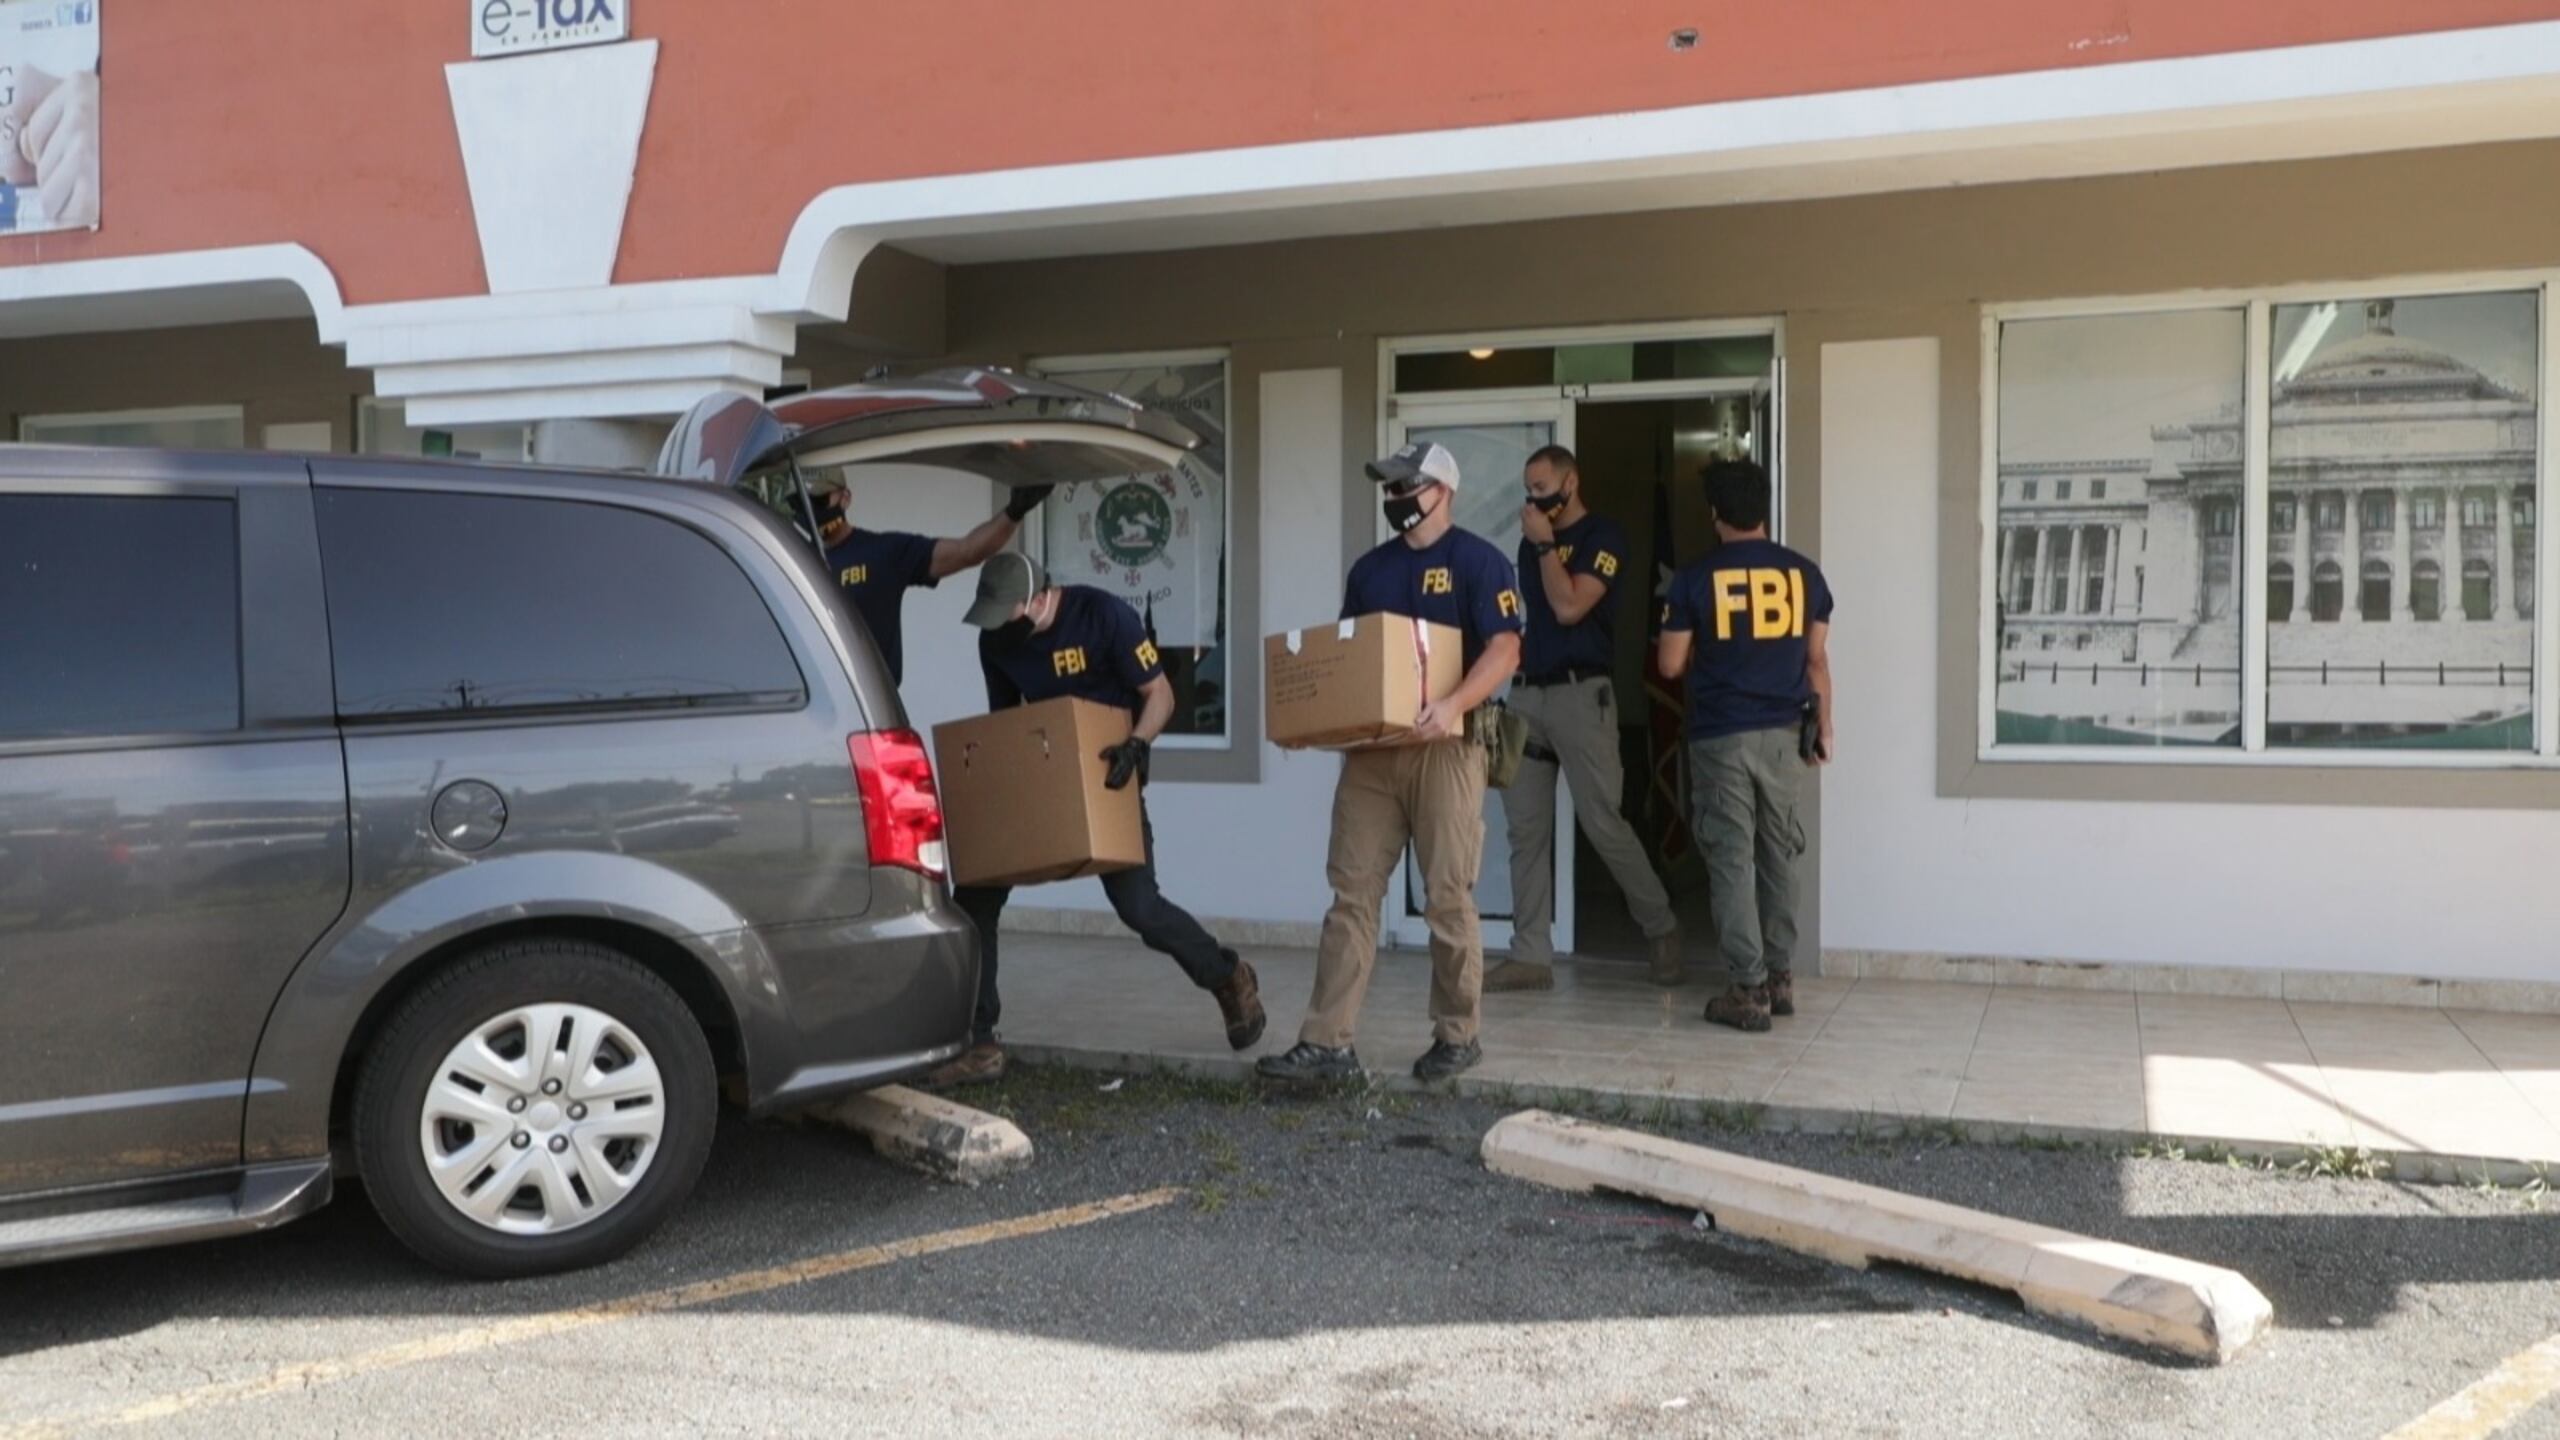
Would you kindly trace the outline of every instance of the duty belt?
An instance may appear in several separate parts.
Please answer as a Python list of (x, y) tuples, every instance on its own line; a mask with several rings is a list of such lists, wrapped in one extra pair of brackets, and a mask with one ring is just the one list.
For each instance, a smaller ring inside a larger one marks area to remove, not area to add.
[(1595, 679), (1608, 678), (1610, 671), (1602, 667), (1568, 666), (1563, 669), (1536, 676), (1523, 676), (1519, 683), (1532, 688), (1543, 688)]

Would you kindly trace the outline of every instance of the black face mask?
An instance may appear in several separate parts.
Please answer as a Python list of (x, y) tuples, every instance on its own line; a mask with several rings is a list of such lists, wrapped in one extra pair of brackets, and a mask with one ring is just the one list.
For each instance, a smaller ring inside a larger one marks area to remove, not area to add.
[(1400, 535), (1408, 532), (1423, 521), (1429, 512), (1425, 511), (1419, 496), (1389, 496), (1384, 503), (1384, 516), (1393, 531)]
[(1551, 517), (1560, 513), (1569, 503), (1569, 496), (1560, 490), (1554, 494), (1542, 496), (1532, 495), (1528, 501), (1546, 515)]
[(1017, 649), (1029, 640), (1034, 630), (1033, 620), (1023, 615), (987, 631), (991, 641), (997, 648), (1008, 650)]

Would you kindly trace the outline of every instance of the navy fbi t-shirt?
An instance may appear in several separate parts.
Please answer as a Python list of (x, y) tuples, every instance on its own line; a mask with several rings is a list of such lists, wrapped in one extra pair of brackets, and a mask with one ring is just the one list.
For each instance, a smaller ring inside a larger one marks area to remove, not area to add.
[(1820, 569), (1807, 557), (1763, 538), (1728, 542), (1679, 571), (1671, 583), (1664, 630), (1695, 634), (1687, 681), (1689, 737), (1701, 739), (1798, 724), (1803, 703), (1813, 696), (1808, 666), (1810, 626), (1830, 622), (1834, 598)]
[(1117, 597), (1089, 586), (1062, 586), (1058, 612), (1050, 628), (1011, 648), (1000, 647), (991, 635), (981, 635), (980, 656), (992, 711), (1067, 696), (1120, 707), (1136, 715), (1143, 706), (1142, 688), (1164, 673), (1156, 647), (1147, 639), (1139, 613)]
[(1542, 562), (1525, 539), (1519, 550), (1518, 567), (1527, 620), (1521, 676), (1538, 681), (1574, 668), (1610, 671), (1615, 665), (1614, 629), (1618, 580), (1628, 552), (1624, 532), (1614, 521), (1588, 513), (1579, 523), (1555, 531), (1556, 552), (1569, 576), (1593, 575), (1605, 586), (1602, 598), (1574, 626), (1560, 624), (1549, 601), (1543, 581)]
[(1472, 669), (1491, 637), (1522, 630), (1522, 609), (1513, 566), (1492, 543), (1455, 525), (1431, 546), (1417, 550), (1399, 536), (1378, 546), (1353, 563), (1346, 583), (1342, 619), (1383, 611), (1450, 626), (1462, 631), (1464, 667)]
[(877, 532), (854, 529), (842, 542), (826, 550), (826, 563), (847, 599), (869, 629), (894, 683), (903, 682), (902, 610), (905, 593), (909, 588), (933, 588), (938, 582), (932, 571), (935, 541), (929, 537), (899, 532)]

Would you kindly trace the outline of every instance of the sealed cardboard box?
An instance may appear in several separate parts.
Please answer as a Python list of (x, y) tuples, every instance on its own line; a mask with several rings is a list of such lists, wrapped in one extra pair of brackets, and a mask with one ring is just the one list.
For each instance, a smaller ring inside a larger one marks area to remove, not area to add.
[(1266, 736), (1276, 745), (1294, 748), (1353, 748), (1404, 741), (1426, 702), (1453, 694), (1463, 679), (1463, 638), (1455, 628), (1393, 614), (1374, 613), (1328, 626), (1274, 634), (1265, 641)]
[(1146, 862), (1139, 789), (1135, 782), (1115, 792), (1104, 785), (1109, 766), (1100, 753), (1128, 738), (1132, 721), (1126, 710), (1078, 699), (1059, 698), (936, 726), (933, 733), (953, 879), (956, 884), (1034, 884), (1130, 869)]

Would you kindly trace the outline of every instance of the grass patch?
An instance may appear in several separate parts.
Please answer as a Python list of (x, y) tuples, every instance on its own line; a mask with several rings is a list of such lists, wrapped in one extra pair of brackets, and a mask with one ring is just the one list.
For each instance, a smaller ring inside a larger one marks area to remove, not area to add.
[(1759, 1103), (1708, 1101), (1697, 1106), (1697, 1122), (1703, 1129), (1718, 1133), (1744, 1135), (1759, 1134), (1766, 1128), (1767, 1108)]
[(2525, 1180), (2511, 1183), (2500, 1181), (2490, 1169), (2485, 1159), (2477, 1180), (2467, 1183), (2467, 1188), (2482, 1195), (2511, 1197), (2518, 1210), (2540, 1213), (2552, 1195), (2548, 1165), (2538, 1162), (2530, 1164)]
[(1233, 1139), (1223, 1131), (1204, 1128), (1194, 1137), (1211, 1171), (1220, 1175), (1231, 1176), (1237, 1174), (1242, 1168), (1241, 1154)]
[(2392, 1173), (2391, 1161), (2361, 1146), (2343, 1147), (2313, 1147), (2286, 1168), (2287, 1173), (2303, 1178), (2388, 1179)]

